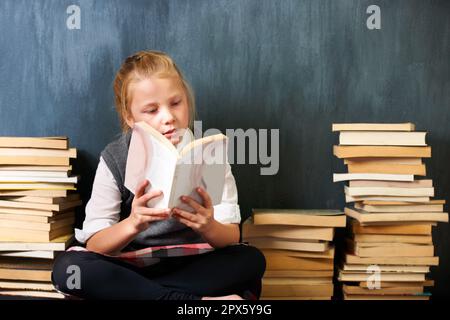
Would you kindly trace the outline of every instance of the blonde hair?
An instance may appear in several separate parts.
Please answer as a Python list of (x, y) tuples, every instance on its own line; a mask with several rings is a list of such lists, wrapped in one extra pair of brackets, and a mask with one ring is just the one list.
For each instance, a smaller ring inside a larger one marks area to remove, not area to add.
[(122, 131), (127, 132), (130, 128), (125, 120), (131, 116), (130, 103), (131, 101), (129, 85), (134, 82), (156, 76), (162, 78), (174, 77), (178, 79), (186, 94), (188, 102), (189, 114), (189, 127), (192, 131), (195, 115), (195, 101), (193, 91), (188, 82), (186, 81), (181, 72), (172, 59), (166, 54), (162, 52), (149, 50), (147, 51), (140, 51), (126, 59), (118, 71), (114, 80), (113, 86), (115, 98), (115, 104), (120, 120)]

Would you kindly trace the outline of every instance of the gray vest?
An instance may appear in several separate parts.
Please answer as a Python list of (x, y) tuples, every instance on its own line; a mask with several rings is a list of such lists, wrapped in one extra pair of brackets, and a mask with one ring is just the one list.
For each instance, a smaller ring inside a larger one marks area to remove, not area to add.
[[(147, 229), (138, 234), (130, 244), (124, 251), (134, 250), (150, 246), (166, 245), (170, 245), (188, 243), (198, 243), (206, 241), (200, 235), (190, 228), (179, 222), (173, 218), (160, 221), (152, 222)], [(126, 164), (129, 146), (131, 138), (131, 129), (128, 132), (123, 134), (116, 140), (108, 144), (102, 152), (101, 155), (114, 177), (121, 194), (121, 204), (120, 221), (126, 218), (130, 215), (132, 202), (134, 198), (134, 194), (127, 189), (124, 185)]]

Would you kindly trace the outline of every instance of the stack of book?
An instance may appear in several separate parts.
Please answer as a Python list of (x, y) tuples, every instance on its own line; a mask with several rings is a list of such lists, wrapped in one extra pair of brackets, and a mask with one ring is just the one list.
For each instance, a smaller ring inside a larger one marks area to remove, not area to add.
[(348, 168), (348, 173), (334, 174), (333, 181), (349, 181), (345, 188), (345, 198), (348, 205), (345, 209), (345, 213), (350, 219), (345, 257), (343, 259), (338, 278), (343, 284), (343, 299), (409, 299), (428, 300), (430, 296), (427, 288), (435, 285), (428, 275), (431, 266), (438, 266), (439, 259), (434, 253), (432, 229), (438, 222), (448, 222), (448, 214), (444, 212), (445, 200), (432, 200), (435, 191), (432, 180), (423, 178), (426, 174), (426, 168), (422, 158), (431, 158), (431, 147), (426, 144), (425, 138), (426, 132), (416, 132), (414, 124), (404, 123), (400, 124), (333, 124), (332, 130), (340, 132), (339, 141), (340, 145), (334, 147), (334, 155), (343, 160)]
[(58, 253), (65, 250), (74, 239), (74, 235), (75, 208), (82, 204), (79, 194), (75, 193), (75, 185), (78, 181), (79, 176), (71, 176), (72, 167), (70, 163), (70, 158), (76, 158), (76, 149), (70, 148), (67, 137), (0, 137), (0, 295), (26, 296), (64, 298), (51, 284), (51, 273), (53, 261)]
[(332, 242), (336, 227), (345, 227), (346, 219), (342, 211), (330, 210), (305, 210), (283, 209), (253, 209), (252, 216), (243, 223), (242, 234), (242, 240), (261, 250), (266, 258), (266, 271), (262, 280), (262, 287), (261, 300), (330, 300), (333, 295), (334, 249)]

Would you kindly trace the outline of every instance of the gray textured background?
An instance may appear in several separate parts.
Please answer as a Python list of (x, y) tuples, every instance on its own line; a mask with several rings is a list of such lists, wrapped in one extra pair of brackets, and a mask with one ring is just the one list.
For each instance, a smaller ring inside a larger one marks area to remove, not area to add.
[[(276, 176), (259, 176), (259, 165), (234, 166), (243, 218), (248, 216), (252, 207), (342, 208), (344, 204), (343, 186), (332, 182), (332, 172), (343, 171), (343, 163), (332, 156), (332, 145), (337, 143), (337, 134), (331, 134), (331, 122), (415, 122), (418, 130), (429, 131), (428, 142), (433, 148), (433, 157), (427, 161), (429, 177), (434, 179), (437, 197), (450, 200), (450, 170), (447, 162), (450, 157), (450, 61), (450, 2), (414, 0), (371, 1), (303, 0), (217, 0), (121, 1), (1, 0), (0, 5), (0, 135), (34, 136), (67, 135), (80, 154), (75, 170), (84, 177), (79, 187), (84, 199), (88, 200), (100, 151), (120, 130), (113, 104), (112, 80), (123, 59), (140, 49), (156, 49), (168, 52), (181, 68), (196, 92), (198, 114), (205, 128), (280, 128), (280, 170)], [(436, 282), (435, 297), (450, 297), (449, 225), (440, 223), (434, 234), (438, 254), (442, 265), (432, 273)], [(366, 9), (371, 3), (381, 6), (382, 30), (366, 29)], [(66, 9), (71, 3), (81, 6), (81, 30), (68, 30)], [(83, 217), (80, 209), (79, 225)]]

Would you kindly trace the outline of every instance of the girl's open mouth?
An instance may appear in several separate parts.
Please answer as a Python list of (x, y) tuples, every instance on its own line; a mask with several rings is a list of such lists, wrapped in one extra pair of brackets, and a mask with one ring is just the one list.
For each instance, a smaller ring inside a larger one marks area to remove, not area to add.
[(168, 138), (172, 137), (176, 132), (176, 129), (173, 129), (164, 133), (164, 136)]

